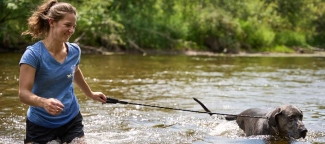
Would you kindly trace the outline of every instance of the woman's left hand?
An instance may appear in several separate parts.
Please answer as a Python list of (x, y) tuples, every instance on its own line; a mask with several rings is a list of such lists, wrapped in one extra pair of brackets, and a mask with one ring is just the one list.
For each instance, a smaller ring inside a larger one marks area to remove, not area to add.
[(88, 96), (94, 100), (98, 101), (102, 103), (106, 103), (106, 99), (107, 99), (105, 95), (101, 92), (92, 92), (90, 96)]

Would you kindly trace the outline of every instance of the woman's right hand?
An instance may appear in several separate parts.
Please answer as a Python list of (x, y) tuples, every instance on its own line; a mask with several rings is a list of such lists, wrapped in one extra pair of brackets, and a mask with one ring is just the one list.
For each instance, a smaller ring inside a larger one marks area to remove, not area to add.
[(52, 98), (48, 98), (50, 99), (46, 99), (44, 105), (45, 110), (52, 115), (56, 116), (60, 114), (63, 110), (64, 106), (59, 100)]

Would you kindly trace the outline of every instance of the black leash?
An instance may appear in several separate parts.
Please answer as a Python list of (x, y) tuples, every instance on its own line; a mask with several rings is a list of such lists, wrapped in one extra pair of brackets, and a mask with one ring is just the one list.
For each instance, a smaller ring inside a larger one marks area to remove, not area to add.
[(238, 117), (242, 117), (259, 118), (266, 118), (268, 117), (259, 116), (241, 115), (228, 114), (220, 113), (213, 113), (207, 108), (206, 107), (203, 103), (201, 103), (198, 99), (194, 98), (193, 99), (201, 105), (205, 111), (206, 112), (201, 111), (189, 110), (176, 108), (168, 107), (159, 106), (153, 105), (143, 104), (135, 103), (131, 102), (123, 101), (116, 99), (107, 97), (106, 103), (117, 104), (117, 103), (122, 104), (128, 105), (127, 104), (131, 105), (135, 105), (151, 107), (166, 109), (175, 110), (190, 112), (201, 113), (206, 113), (210, 115), (210, 116), (215, 115), (221, 115), (226, 116), (226, 119), (229, 120), (234, 120)]

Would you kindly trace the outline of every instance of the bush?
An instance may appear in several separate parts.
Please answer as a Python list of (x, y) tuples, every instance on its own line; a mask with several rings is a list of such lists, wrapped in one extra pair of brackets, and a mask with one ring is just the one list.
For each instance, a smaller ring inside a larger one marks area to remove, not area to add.
[(237, 53), (239, 48), (237, 40), (241, 32), (240, 26), (237, 20), (232, 17), (229, 13), (222, 10), (218, 8), (206, 8), (201, 10), (199, 14), (192, 18), (195, 19), (189, 23), (189, 30), (188, 37), (189, 41), (192, 41), (196, 43), (200, 46), (206, 46), (210, 50), (216, 52), (225, 52), (225, 50), (230, 53)]
[(244, 43), (249, 44), (253, 49), (257, 49), (269, 47), (273, 44), (275, 36), (276, 35), (271, 28), (264, 24), (255, 24), (258, 22), (250, 22), (249, 21), (241, 23), (241, 26), (245, 34), (244, 41)]
[(272, 52), (279, 53), (277, 52), (284, 53), (292, 53), (296, 52), (292, 49), (286, 46), (282, 45), (277, 45), (271, 48), (267, 48), (263, 50), (265, 51), (270, 52)]
[(306, 36), (303, 34), (298, 32), (290, 31), (286, 30), (288, 31), (283, 31), (279, 33), (276, 34), (275, 43), (278, 45), (284, 45), (288, 47), (300, 46), (301, 47), (307, 47), (308, 45), (306, 41)]

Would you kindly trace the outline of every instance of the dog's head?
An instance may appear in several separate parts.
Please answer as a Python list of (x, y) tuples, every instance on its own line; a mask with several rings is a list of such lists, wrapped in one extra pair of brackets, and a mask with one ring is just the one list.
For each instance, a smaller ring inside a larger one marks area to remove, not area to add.
[(269, 118), (269, 125), (272, 126), (275, 132), (276, 133), (281, 136), (285, 136), (292, 137), (296, 139), (302, 138), (306, 138), (305, 137), (307, 133), (307, 130), (302, 122), (303, 114), (301, 110), (295, 106), (291, 105), (284, 105), (274, 110), (271, 114)]

